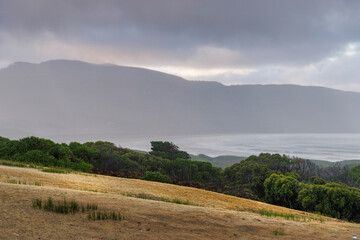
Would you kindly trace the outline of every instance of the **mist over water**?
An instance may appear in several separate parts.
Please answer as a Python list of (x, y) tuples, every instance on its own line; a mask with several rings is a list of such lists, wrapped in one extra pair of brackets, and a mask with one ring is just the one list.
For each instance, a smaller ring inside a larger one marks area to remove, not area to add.
[(307, 159), (324, 160), (335, 162), (336, 161), (360, 159), (360, 134), (237, 134), (235, 135), (215, 135), (199, 136), (177, 137), (147, 138), (140, 139), (114, 140), (115, 143), (125, 147), (148, 151), (150, 150), (150, 141), (153, 140), (171, 141), (178, 145), (181, 149), (193, 154), (205, 154), (210, 156), (227, 155), (248, 156), (264, 152), (286, 154), (286, 155), (299, 157)]

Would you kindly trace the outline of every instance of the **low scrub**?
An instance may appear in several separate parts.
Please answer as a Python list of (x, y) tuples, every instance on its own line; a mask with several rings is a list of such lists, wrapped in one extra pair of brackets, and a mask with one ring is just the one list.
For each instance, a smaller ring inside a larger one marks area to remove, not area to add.
[(261, 210), (259, 210), (258, 213), (263, 216), (272, 217), (282, 217), (286, 219), (287, 220), (295, 220), (295, 216), (292, 214), (286, 214), (270, 211), (263, 209)]
[(89, 211), (91, 210), (96, 211), (98, 209), (98, 205), (96, 204), (89, 204), (89, 202), (86, 206), (86, 210)]
[(78, 203), (74, 201), (67, 202), (65, 198), (63, 201), (54, 202), (52, 199), (53, 198), (48, 198), (48, 199), (44, 204), (44, 208), (42, 208), (46, 211), (59, 213), (63, 214), (67, 214), (70, 213), (74, 214), (79, 211), (80, 211), (80, 207)]
[(93, 211), (88, 213), (88, 219), (91, 220), (108, 220), (121, 221), (122, 219), (122, 217), (120, 213), (117, 213), (113, 211), (112, 212), (98, 211)]
[[(62, 169), (70, 169), (90, 173), (96, 173), (119, 177), (140, 178), (147, 180), (199, 188), (251, 199), (294, 209), (315, 213), (349, 221), (360, 222), (360, 190), (346, 185), (359, 186), (360, 167), (354, 167), (350, 170), (339, 165), (323, 168), (319, 168), (309, 161), (278, 154), (262, 153), (257, 156), (251, 156), (223, 170), (212, 166), (209, 162), (192, 161), (187, 153), (179, 150), (178, 146), (170, 142), (151, 141), (151, 153), (142, 153), (119, 147), (112, 143), (102, 141), (81, 143), (75, 142), (58, 144), (50, 140), (34, 137), (28, 137), (17, 140), (10, 140), (6, 138), (0, 138), (0, 159), (0, 164), (21, 167), (36, 165), (45, 172), (58, 173), (68, 173), (68, 170), (58, 170)], [(135, 197), (188, 205), (194, 205), (186, 201), (140, 195)], [(292, 220), (292, 215), (284, 217)]]
[(86, 205), (75, 201), (68, 201), (65, 199), (62, 201), (55, 201), (50, 197), (45, 201), (43, 203), (42, 199), (36, 198), (38, 199), (32, 199), (32, 207), (35, 209), (41, 209), (48, 212), (52, 212), (60, 214), (74, 214), (80, 212), (84, 213), (87, 212), (89, 220), (110, 220), (121, 221), (123, 218), (121, 214), (117, 212), (113, 211), (98, 211), (98, 204), (93, 204), (87, 203)]
[(155, 172), (147, 171), (144, 176), (139, 179), (150, 181), (153, 181), (165, 183), (172, 183), (172, 181), (170, 177), (166, 175), (164, 175), (158, 172)]

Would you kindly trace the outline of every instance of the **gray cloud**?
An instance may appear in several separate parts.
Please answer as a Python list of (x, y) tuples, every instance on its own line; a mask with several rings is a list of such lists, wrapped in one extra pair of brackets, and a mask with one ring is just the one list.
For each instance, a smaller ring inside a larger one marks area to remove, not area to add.
[[(38, 61), (54, 58), (68, 58), (84, 60), (92, 62), (112, 62), (120, 64), (156, 67), (165, 65), (198, 68), (252, 68), (258, 70), (257, 76), (269, 79), (273, 72), (279, 73), (278, 69), (293, 68), (300, 70), (312, 64), (318, 64), (331, 57), (335, 56), (350, 43), (360, 42), (360, 1), (352, 0), (344, 1), (334, 0), (302, 1), (288, 0), (249, 0), (245, 1), (235, 0), (220, 1), (216, 0), (185, 0), (181, 1), (155, 0), (144, 1), (130, 0), (123, 1), (69, 0), (0, 0), (0, 50), (4, 50), (0, 56), (0, 64), (17, 60)], [(229, 74), (218, 75), (220, 81), (229, 81)], [(242, 81), (235, 74), (231, 81)], [(283, 79), (283, 75), (276, 75), (273, 79)]]

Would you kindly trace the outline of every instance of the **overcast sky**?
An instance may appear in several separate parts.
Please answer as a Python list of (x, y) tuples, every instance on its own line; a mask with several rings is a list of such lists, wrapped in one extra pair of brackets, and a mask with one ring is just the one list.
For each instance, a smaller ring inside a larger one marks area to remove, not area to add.
[(318, 85), (347, 90), (360, 91), (360, 0), (354, 0), (233, 0), (141, 0), (100, 0), (0, 0), (0, 68), (16, 61), (38, 62), (54, 59), (73, 59), (96, 63), (108, 63), (144, 67), (178, 75), (191, 80), (213, 80), (228, 84), (287, 83), (307, 85)]

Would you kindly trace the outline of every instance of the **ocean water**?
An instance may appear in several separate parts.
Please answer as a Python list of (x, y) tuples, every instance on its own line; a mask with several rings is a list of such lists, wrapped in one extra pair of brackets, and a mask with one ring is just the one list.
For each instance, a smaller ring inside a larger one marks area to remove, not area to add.
[(172, 141), (182, 149), (193, 154), (205, 154), (210, 156), (229, 155), (245, 156), (256, 155), (263, 152), (284, 154), (308, 159), (325, 160), (334, 162), (336, 161), (360, 159), (360, 134), (236, 134), (232, 135), (217, 135), (195, 136), (168, 137), (156, 138), (150, 138), (119, 140), (115, 142), (123, 147), (148, 151), (150, 150), (150, 140)]

